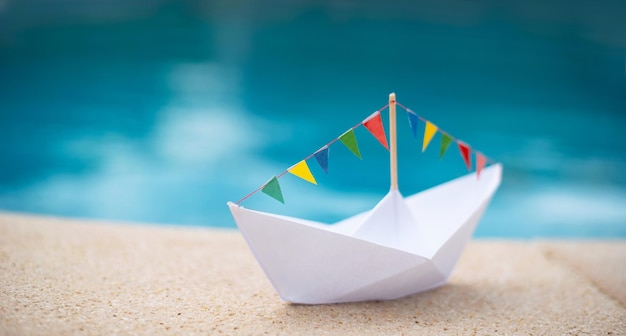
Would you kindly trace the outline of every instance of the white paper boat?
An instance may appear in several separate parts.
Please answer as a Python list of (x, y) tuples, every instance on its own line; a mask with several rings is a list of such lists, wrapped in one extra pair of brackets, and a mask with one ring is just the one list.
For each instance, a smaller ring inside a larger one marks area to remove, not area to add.
[(502, 166), (495, 164), (483, 170), (479, 179), (472, 173), (405, 198), (393, 186), (393, 175), (391, 191), (371, 210), (361, 213), (331, 225), (247, 209), (232, 202), (228, 203), (233, 216), (248, 245), (281, 298), (289, 302), (305, 304), (315, 304), (394, 299), (443, 285), (451, 274), (454, 266), (501, 181)]

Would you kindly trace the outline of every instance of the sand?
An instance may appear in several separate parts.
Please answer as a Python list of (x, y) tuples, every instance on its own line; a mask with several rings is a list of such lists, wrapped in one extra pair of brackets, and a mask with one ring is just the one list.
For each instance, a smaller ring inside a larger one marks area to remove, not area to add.
[(15, 335), (208, 334), (212, 335), (313, 334), (430, 334), (491, 334), (626, 335), (626, 241), (543, 241), (475, 240), (468, 245), (448, 284), (438, 289), (393, 301), (311, 306), (289, 304), (280, 300), (237, 231), (108, 223), (6, 214), (0, 214), (0, 335)]

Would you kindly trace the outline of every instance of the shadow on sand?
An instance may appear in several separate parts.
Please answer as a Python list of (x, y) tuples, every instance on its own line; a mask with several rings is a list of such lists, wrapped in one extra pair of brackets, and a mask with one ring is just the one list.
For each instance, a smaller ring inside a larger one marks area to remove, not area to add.
[(474, 318), (488, 312), (495, 312), (501, 309), (506, 309), (500, 300), (495, 300), (506, 290), (499, 286), (486, 286), (450, 283), (442, 287), (395, 300), (387, 301), (376, 301), (349, 303), (321, 305), (311, 305), (285, 304), (275, 311), (275, 317), (281, 319), (286, 326), (293, 325), (315, 329), (325, 326), (341, 324), (345, 321), (356, 322), (363, 325), (380, 326), (387, 324), (397, 324), (399, 320), (405, 320), (402, 322), (426, 326), (446, 325), (452, 323), (457, 323), (461, 320)]

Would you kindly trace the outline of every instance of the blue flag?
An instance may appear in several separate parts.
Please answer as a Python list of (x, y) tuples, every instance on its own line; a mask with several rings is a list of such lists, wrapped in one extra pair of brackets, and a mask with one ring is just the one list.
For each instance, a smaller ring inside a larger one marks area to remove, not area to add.
[(410, 112), (407, 112), (408, 117), (410, 126), (411, 127), (414, 138), (417, 139), (418, 123), (419, 119), (418, 119), (417, 115), (414, 114)]
[(316, 152), (314, 154), (315, 159), (326, 174), (328, 173), (328, 164), (329, 152), (329, 148), (328, 146), (324, 146)]

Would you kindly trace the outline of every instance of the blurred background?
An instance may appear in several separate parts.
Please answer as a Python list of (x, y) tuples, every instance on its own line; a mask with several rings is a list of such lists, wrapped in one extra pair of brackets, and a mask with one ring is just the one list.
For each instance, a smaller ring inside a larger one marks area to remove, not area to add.
[[(236, 201), (325, 144), (387, 103), (388, 93), (397, 92), (398, 101), (505, 165), (503, 182), (475, 235), (481, 237), (626, 237), (626, 2), (621, 0), (437, 1), (279, 1), (225, 0), (221, 1), (107, 0), (0, 0), (0, 210), (99, 219), (235, 228), (225, 202)], [(286, 206), (259, 192), (241, 204), (247, 207), (331, 222), (372, 207), (388, 190), (388, 153), (361, 127), (356, 133), (364, 160), (360, 161), (339, 144), (331, 146), (328, 176), (313, 161), (309, 164), (320, 185), (314, 186), (290, 175), (280, 179)], [(439, 136), (434, 139), (428, 151), (422, 155), (420, 141), (413, 140), (403, 110), (399, 110), (400, 187), (405, 196), (467, 173), (457, 150), (451, 147), (443, 161), (438, 158)]]

